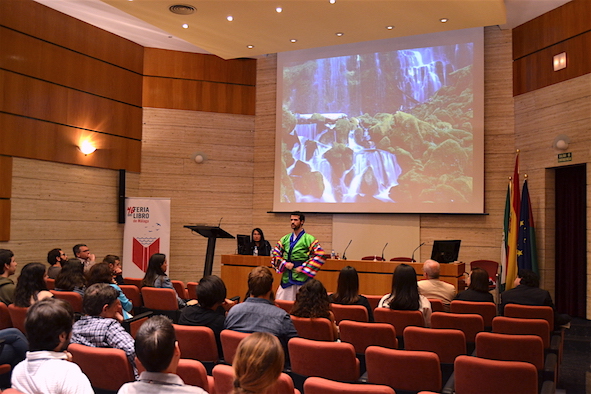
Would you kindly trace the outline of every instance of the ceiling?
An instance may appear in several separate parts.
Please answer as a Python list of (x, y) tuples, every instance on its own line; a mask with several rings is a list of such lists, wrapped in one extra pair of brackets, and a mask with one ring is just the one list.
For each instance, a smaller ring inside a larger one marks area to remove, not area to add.
[[(244, 57), (256, 57), (265, 54), (350, 43), (476, 27), (498, 25), (502, 28), (513, 28), (569, 1), (567, 0), (337, 0), (332, 4), (327, 0), (136, 0), (34, 0), (40, 3), (147, 47), (202, 53), (211, 53), (226, 59)], [(194, 6), (195, 12), (189, 15), (178, 15), (171, 12), (168, 7), (178, 4)], [(441, 18), (449, 18), (446, 23), (439, 22)], [(231, 22), (226, 19), (231, 15), (235, 19)], [(281, 13), (275, 10), (281, 6)], [(188, 28), (181, 27), (186, 23)]]

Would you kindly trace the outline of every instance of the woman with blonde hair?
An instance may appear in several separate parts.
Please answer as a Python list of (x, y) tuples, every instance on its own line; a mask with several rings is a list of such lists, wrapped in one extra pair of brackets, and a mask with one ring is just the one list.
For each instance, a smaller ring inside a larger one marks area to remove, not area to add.
[(235, 378), (234, 383), (234, 390), (233, 394), (262, 394), (266, 393), (269, 388), (274, 385), (279, 378), (284, 365), (284, 351), (278, 339), (274, 335), (263, 332), (255, 332), (241, 341), (236, 351), (233, 364)]

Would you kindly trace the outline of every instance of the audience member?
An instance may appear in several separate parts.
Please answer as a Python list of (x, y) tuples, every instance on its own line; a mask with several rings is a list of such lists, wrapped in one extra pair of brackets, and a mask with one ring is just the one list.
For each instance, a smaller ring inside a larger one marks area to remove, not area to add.
[(383, 308), (389, 308), (397, 310), (418, 310), (422, 312), (425, 322), (426, 327), (430, 327), (431, 305), (427, 298), (419, 293), (416, 276), (416, 272), (412, 266), (405, 264), (400, 264), (395, 268), (392, 280), (392, 289), (390, 294), (386, 294), (379, 302), (378, 307)]
[(273, 280), (273, 276), (271, 272), (267, 267), (260, 266), (255, 268), (249, 273), (248, 280), (248, 287), (250, 296), (242, 303), (238, 304), (230, 309), (226, 317), (225, 324), (225, 328), (231, 330), (250, 333), (255, 332), (268, 332), (278, 337), (285, 349), (289, 339), (297, 336), (297, 332), (293, 324), (289, 315), (283, 309), (276, 307), (273, 302), (274, 298), (272, 290)]
[(135, 359), (134, 340), (129, 333), (126, 332), (120, 323), (123, 319), (120, 310), (121, 306), (118, 297), (117, 291), (111, 285), (104, 283), (96, 283), (89, 287), (86, 291), (83, 298), (83, 310), (85, 315), (73, 325), (72, 343), (76, 343), (93, 347), (105, 347), (121, 349), (124, 351), (137, 376), (137, 370), (135, 366)]
[(13, 303), (14, 299), (15, 284), (9, 277), (15, 274), (17, 265), (17, 262), (15, 261), (14, 254), (11, 250), (5, 249), (0, 249), (0, 301), (5, 303), (7, 305)]
[(236, 303), (226, 298), (227, 292), (225, 284), (218, 276), (213, 275), (204, 277), (199, 281), (199, 285), (196, 287), (197, 299), (197, 304), (182, 309), (179, 320), (179, 324), (183, 325), (198, 326), (205, 326), (211, 328), (215, 336), (219, 354), (223, 357), (220, 338), (220, 334), (224, 327), (225, 316), (227, 311)]
[(539, 277), (537, 273), (527, 269), (520, 269), (514, 282), (514, 288), (501, 293), (501, 302), (499, 308), (500, 315), (504, 315), (504, 309), (507, 304), (517, 304), (535, 306), (550, 306), (554, 311), (554, 315), (555, 329), (570, 322), (571, 319), (570, 315), (557, 313), (549, 292), (539, 288)]
[(89, 380), (75, 363), (71, 362), (72, 356), (66, 351), (72, 334), (73, 313), (70, 305), (62, 300), (50, 298), (38, 302), (32, 305), (29, 310), (25, 322), (25, 326), (29, 343), (29, 350), (26, 355), (26, 359), (20, 363), (14, 368), (12, 376), (12, 388), (27, 394), (49, 393), (54, 394), (94, 394)]
[(284, 365), (284, 352), (278, 339), (269, 333), (261, 332), (256, 332), (241, 341), (237, 348), (233, 364), (235, 379), (234, 384), (235, 388), (233, 394), (263, 394), (268, 393), (268, 389), (276, 383), (280, 376)]
[(56, 248), (49, 251), (47, 256), (47, 260), (50, 266), (47, 272), (49, 279), (55, 279), (60, 270), (62, 266), (62, 262), (64, 262), (67, 260), (67, 256), (60, 248)]
[(336, 292), (329, 296), (330, 302), (338, 304), (349, 305), (362, 305), (367, 309), (369, 322), (374, 322), (373, 311), (366, 297), (359, 294), (359, 277), (355, 267), (347, 266), (342, 268), (339, 274)]
[(432, 298), (441, 300), (444, 306), (445, 311), (449, 312), (451, 302), (454, 298), (456, 294), (456, 288), (451, 284), (440, 280), (440, 263), (433, 260), (426, 260), (423, 265), (424, 280), (418, 281), (419, 293), (428, 298)]
[(468, 289), (459, 293), (456, 297), (455, 300), (478, 302), (494, 302), (493, 295), (489, 291), (489, 277), (487, 271), (481, 268), (474, 268), (471, 272), (468, 281)]
[(121, 304), (123, 319), (128, 319), (132, 317), (131, 312), (133, 309), (133, 303), (128, 299), (119, 286), (115, 283), (111, 269), (107, 263), (98, 263), (91, 267), (88, 275), (88, 279), (87, 283), (89, 287), (96, 283), (105, 283), (110, 285), (117, 291), (119, 300)]
[[(166, 274), (166, 271), (168, 267), (168, 263), (165, 254), (159, 253), (155, 253), (150, 257), (147, 270), (142, 281), (142, 286), (174, 289), (171, 281)], [(188, 305), (193, 305), (197, 303), (196, 299), (188, 302), (180, 298), (177, 293), (176, 297), (180, 309)]]
[(117, 394), (148, 394), (171, 393), (208, 394), (202, 389), (195, 386), (185, 385), (183, 381), (176, 373), (177, 368), (181, 354), (171, 321), (166, 316), (154, 316), (141, 325), (137, 333), (135, 344), (135, 351), (139, 360), (146, 370), (141, 373), (138, 381), (124, 384)]
[(265, 238), (263, 232), (260, 228), (256, 228), (252, 230), (251, 237), (251, 242), (249, 246), (249, 254), (253, 255), (266, 256), (270, 256), (271, 250), (272, 249), (270, 244)]
[(107, 263), (111, 269), (114, 280), (117, 285), (121, 285), (125, 284), (122, 274), (122, 265), (119, 256), (109, 254), (103, 259), (103, 263)]
[(89, 247), (85, 244), (78, 244), (73, 247), (73, 252), (75, 257), (78, 258), (83, 267), (83, 272), (86, 273), (88, 272), (92, 265), (94, 265), (96, 261), (95, 255), (90, 253)]
[(46, 276), (46, 269), (44, 264), (40, 263), (27, 263), (22, 269), (16, 285), (14, 296), (14, 305), (18, 307), (29, 307), (36, 302), (54, 296), (47, 288), (45, 280)]
[[(29, 348), (27, 340), (25, 336), (19, 329), (13, 328), (8, 328), (0, 330), (0, 340), (2, 344), (0, 355), (0, 365), (5, 364), (9, 364), (13, 368), (24, 359)], [(0, 389), (10, 388), (10, 385), (11, 372), (1, 375), (0, 376)]]
[(83, 267), (80, 263), (79, 259), (73, 258), (74, 259), (69, 259), (64, 263), (62, 263), (62, 268), (57, 276), (55, 280), (55, 291), (73, 291), (79, 293), (82, 297), (84, 294), (86, 281), (84, 276)]
[(339, 333), (335, 320), (333, 312), (330, 309), (330, 301), (326, 290), (322, 283), (315, 279), (309, 279), (300, 289), (296, 295), (296, 299), (291, 312), (291, 315), (298, 317), (309, 318), (323, 318), (327, 319), (332, 323), (334, 340), (338, 339)]

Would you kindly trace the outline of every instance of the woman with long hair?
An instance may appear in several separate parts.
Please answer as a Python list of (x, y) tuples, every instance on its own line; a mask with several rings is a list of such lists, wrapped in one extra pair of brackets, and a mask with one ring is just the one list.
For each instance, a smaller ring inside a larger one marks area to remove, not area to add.
[(378, 307), (383, 308), (388, 308), (398, 310), (418, 310), (422, 312), (426, 327), (430, 327), (431, 305), (427, 298), (419, 294), (415, 269), (411, 266), (407, 264), (399, 264), (394, 271), (392, 281), (392, 289), (390, 294), (386, 294), (379, 302)]
[(455, 298), (457, 300), (479, 302), (494, 302), (493, 295), (489, 291), (489, 277), (487, 271), (481, 268), (474, 268), (471, 272), (469, 278), (469, 284), (468, 289), (459, 293)]
[(277, 337), (269, 333), (263, 332), (256, 332), (241, 341), (237, 348), (233, 363), (234, 374), (235, 376), (233, 394), (264, 394), (268, 393), (268, 389), (276, 383), (280, 376), (284, 365), (284, 351)]
[(359, 294), (359, 277), (355, 267), (347, 266), (342, 268), (339, 274), (336, 292), (330, 295), (329, 298), (330, 302), (338, 304), (349, 305), (362, 305), (367, 309), (369, 322), (374, 322), (373, 312), (368, 300), (364, 296)]
[(28, 307), (36, 302), (54, 296), (47, 288), (45, 280), (46, 276), (46, 271), (45, 266), (41, 263), (27, 263), (22, 269), (15, 288), (14, 299), (14, 305), (18, 307)]
[[(174, 289), (170, 278), (165, 274), (168, 267), (168, 263), (165, 254), (159, 253), (155, 253), (150, 257), (147, 270), (142, 281), (142, 286)], [(187, 302), (179, 297), (177, 293), (176, 298), (180, 309), (187, 306)], [(197, 302), (192, 300), (192, 304)]]
[(84, 294), (86, 281), (84, 275), (84, 269), (82, 264), (78, 258), (67, 259), (66, 263), (62, 263), (62, 268), (55, 280), (55, 291), (73, 291), (79, 293), (82, 297)]
[(125, 295), (119, 286), (115, 282), (112, 272), (112, 270), (108, 263), (104, 262), (93, 265), (89, 270), (88, 284), (89, 288), (92, 284), (99, 283), (107, 283), (118, 291), (118, 298), (122, 307), (122, 314), (124, 319), (128, 319), (132, 317), (131, 312), (133, 308), (133, 303)]
[(332, 323), (334, 340), (338, 339), (339, 333), (335, 320), (333, 312), (330, 309), (330, 302), (325, 286), (318, 280), (313, 279), (309, 280), (301, 287), (296, 295), (296, 299), (290, 314), (297, 317), (310, 318), (326, 318)]
[(270, 243), (265, 239), (263, 231), (259, 228), (254, 228), (251, 233), (250, 254), (255, 256), (255, 247), (256, 249), (256, 255), (263, 256), (270, 256), (271, 250), (272, 249)]

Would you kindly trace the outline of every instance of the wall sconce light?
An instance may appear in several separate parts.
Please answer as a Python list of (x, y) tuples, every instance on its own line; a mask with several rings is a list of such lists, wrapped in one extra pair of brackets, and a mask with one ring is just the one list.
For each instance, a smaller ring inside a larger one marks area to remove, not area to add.
[(96, 148), (90, 141), (86, 140), (85, 140), (78, 146), (79, 150), (85, 155), (88, 155), (92, 153), (96, 150)]
[(195, 152), (191, 157), (194, 162), (198, 164), (202, 164), (203, 163), (207, 160), (207, 156), (204, 154), (200, 152)]
[(558, 71), (563, 69), (567, 67), (567, 63), (566, 52), (561, 52), (563, 53), (558, 54), (553, 57), (553, 67), (554, 71)]
[(569, 146), (570, 142), (570, 138), (568, 136), (564, 135), (558, 135), (554, 140), (553, 144), (553, 148), (559, 150), (567, 150)]

